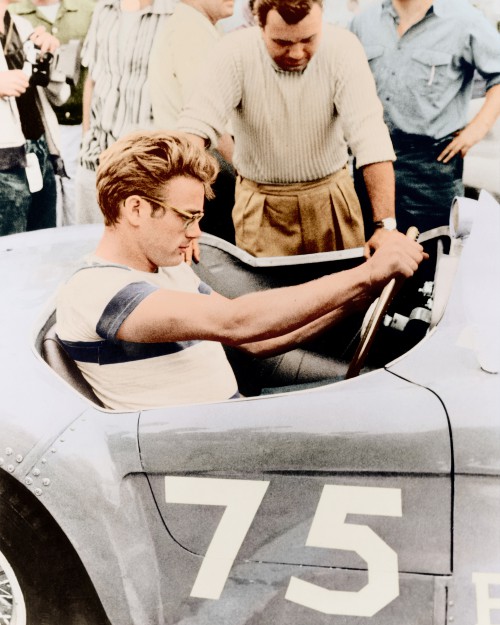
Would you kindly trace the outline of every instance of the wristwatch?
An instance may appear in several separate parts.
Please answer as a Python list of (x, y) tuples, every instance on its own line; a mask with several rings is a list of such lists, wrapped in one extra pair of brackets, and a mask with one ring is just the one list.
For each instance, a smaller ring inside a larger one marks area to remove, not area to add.
[(392, 217), (389, 217), (382, 219), (373, 223), (374, 228), (377, 229), (382, 228), (390, 231), (398, 229), (397, 228), (397, 226), (396, 219)]

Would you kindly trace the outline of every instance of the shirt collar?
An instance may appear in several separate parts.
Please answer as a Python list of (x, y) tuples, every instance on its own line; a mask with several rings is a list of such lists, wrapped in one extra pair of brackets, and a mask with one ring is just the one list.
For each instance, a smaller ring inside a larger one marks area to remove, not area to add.
[[(431, 6), (429, 10), (430, 13), (434, 13), (438, 16), (444, 16), (446, 12), (446, 4), (445, 0), (433, 0), (433, 4)], [(394, 18), (399, 17), (393, 5), (392, 0), (382, 0), (382, 12), (386, 12), (390, 14)]]
[[(436, 15), (441, 17), (445, 15), (447, 11), (446, 12), (447, 7), (450, 8), (450, 7), (449, 3), (448, 6), (445, 1), (446, 0), (434, 0), (433, 3), (432, 7), (431, 7)], [(452, 7), (451, 11), (452, 13), (456, 9)]]
[(25, 15), (29, 14), (37, 12), (36, 11), (36, 6), (31, 4), (28, 0), (21, 0), (16, 7), (16, 13), (19, 15)]
[(79, 8), (79, 4), (78, 0), (61, 0), (61, 5), (68, 11), (77, 11)]

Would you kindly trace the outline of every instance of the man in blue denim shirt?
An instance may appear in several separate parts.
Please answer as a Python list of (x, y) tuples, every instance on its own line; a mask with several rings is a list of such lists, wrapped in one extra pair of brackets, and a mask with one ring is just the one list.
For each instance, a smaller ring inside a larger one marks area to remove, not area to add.
[[(396, 214), (399, 230), (405, 230), (411, 224), (423, 231), (448, 223), (450, 206), (454, 196), (463, 194), (463, 158), (471, 147), (485, 137), (500, 113), (500, 35), (480, 12), (464, 0), (381, 0), (354, 18), (351, 29), (360, 39), (365, 49), (376, 81), (378, 94), (384, 106), (384, 117), (389, 128), (397, 157), (395, 164), (396, 182)], [(486, 96), (484, 104), (474, 119), (467, 123), (467, 111), (471, 96), (475, 69), (486, 81)]]

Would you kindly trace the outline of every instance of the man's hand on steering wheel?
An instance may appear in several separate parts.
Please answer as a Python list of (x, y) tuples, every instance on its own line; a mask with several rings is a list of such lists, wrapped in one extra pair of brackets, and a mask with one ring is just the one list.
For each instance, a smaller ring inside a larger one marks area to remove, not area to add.
[(423, 247), (418, 243), (399, 232), (395, 231), (384, 231), (382, 242), (378, 246), (373, 254), (368, 258), (367, 263), (371, 264), (370, 271), (370, 276), (371, 284), (377, 288), (382, 288), (390, 279), (401, 277), (407, 278), (412, 276), (417, 269), (421, 261), (428, 258), (428, 254), (424, 252)]
[(402, 236), (405, 238), (403, 234), (396, 230), (388, 230), (384, 228), (376, 228), (373, 234), (369, 240), (365, 243), (364, 248), (364, 255), (366, 259), (370, 258), (373, 253), (382, 246), (386, 243), (390, 242), (394, 240), (394, 238), (398, 238)]

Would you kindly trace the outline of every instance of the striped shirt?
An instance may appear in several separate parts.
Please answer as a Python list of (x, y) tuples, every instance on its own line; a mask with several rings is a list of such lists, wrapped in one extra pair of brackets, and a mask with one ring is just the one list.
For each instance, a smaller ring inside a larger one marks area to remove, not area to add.
[(149, 87), (147, 83), (149, 55), (156, 31), (167, 15), (173, 12), (175, 0), (153, 0), (152, 5), (138, 11), (121, 11), (119, 0), (101, 0), (96, 6), (82, 52), (82, 64), (89, 68), (89, 74), (94, 83), (90, 112), (90, 128), (84, 136), (81, 153), (81, 164), (95, 170), (100, 153), (120, 137), (133, 130), (141, 128), (151, 128), (153, 124), (151, 100)]
[(348, 145), (356, 157), (358, 166), (395, 159), (388, 131), (383, 121), (383, 110), (376, 93), (374, 81), (361, 44), (350, 32), (332, 25), (325, 25), (319, 47), (303, 72), (287, 72), (278, 68), (269, 55), (258, 27), (237, 31), (226, 36), (217, 46), (200, 73), (198, 80), (199, 87), (184, 108), (178, 123), (178, 128), (205, 138), (215, 145), (229, 118), (232, 122), (235, 140), (234, 165), (241, 176), (260, 183), (281, 184), (311, 181), (326, 177), (341, 169), (348, 161)]

